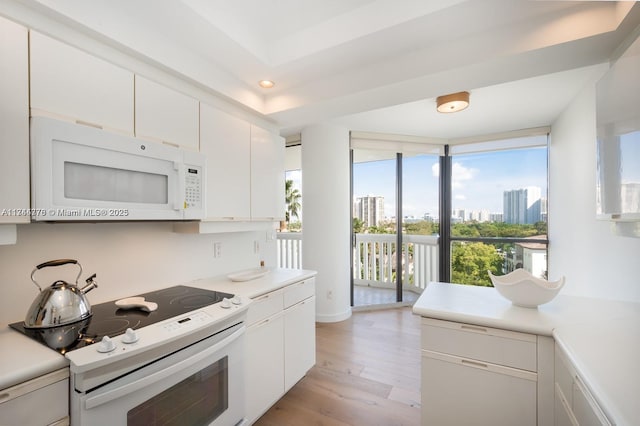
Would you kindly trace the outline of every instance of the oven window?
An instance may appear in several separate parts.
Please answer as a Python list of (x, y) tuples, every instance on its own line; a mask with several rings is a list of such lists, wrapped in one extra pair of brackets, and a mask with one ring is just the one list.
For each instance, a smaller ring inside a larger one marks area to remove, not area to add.
[(145, 426), (174, 425), (178, 426), (191, 425), (208, 425), (228, 408), (228, 357), (226, 356), (218, 361), (132, 409), (127, 414), (127, 426)]

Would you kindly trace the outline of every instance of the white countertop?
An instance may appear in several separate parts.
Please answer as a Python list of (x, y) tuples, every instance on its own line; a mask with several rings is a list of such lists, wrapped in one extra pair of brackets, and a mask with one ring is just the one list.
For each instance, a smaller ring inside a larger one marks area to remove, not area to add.
[(68, 366), (69, 362), (63, 355), (28, 337), (8, 327), (0, 331), (0, 390)]
[(493, 288), (441, 283), (430, 283), (413, 307), (414, 313), (427, 317), (550, 336), (561, 346), (577, 369), (581, 377), (608, 416), (619, 425), (634, 424), (640, 416), (640, 406), (637, 402), (640, 391), (640, 304), (560, 295), (550, 302), (533, 309), (514, 306)]
[[(69, 362), (64, 356), (40, 343), (8, 327), (0, 331), (0, 390), (68, 366)], [(253, 298), (293, 283), (315, 276), (317, 272), (308, 270), (272, 269), (264, 276), (255, 280), (240, 282), (234, 282), (224, 276), (204, 279), (183, 283), (185, 285), (236, 294), (243, 297)]]
[(252, 280), (235, 282), (225, 276), (202, 279), (184, 283), (184, 285), (218, 291), (229, 293), (243, 297), (254, 298), (267, 293), (302, 280), (310, 278), (316, 275), (316, 271), (291, 269), (270, 269), (268, 273), (262, 277)]

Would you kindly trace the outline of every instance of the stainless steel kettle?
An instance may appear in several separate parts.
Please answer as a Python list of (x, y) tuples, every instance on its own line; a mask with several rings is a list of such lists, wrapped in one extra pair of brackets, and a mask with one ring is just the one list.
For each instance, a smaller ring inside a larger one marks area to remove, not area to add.
[[(76, 286), (82, 271), (82, 267), (78, 261), (73, 259), (59, 259), (45, 262), (36, 266), (31, 275), (31, 279), (38, 288), (40, 292), (29, 308), (24, 322), (26, 328), (43, 328), (56, 327), (87, 319), (92, 315), (90, 303), (84, 295), (94, 288), (98, 287), (94, 274), (86, 280), (87, 285), (81, 289)], [(61, 266), (67, 264), (76, 264), (80, 268), (75, 285), (58, 279), (49, 287), (43, 290), (33, 277), (37, 270), (47, 267)]]

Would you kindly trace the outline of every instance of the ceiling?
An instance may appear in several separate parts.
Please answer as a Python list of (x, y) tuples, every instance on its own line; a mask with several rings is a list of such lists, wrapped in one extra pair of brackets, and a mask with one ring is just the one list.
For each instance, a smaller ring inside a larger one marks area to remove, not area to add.
[[(454, 138), (549, 125), (588, 81), (601, 74), (615, 49), (640, 25), (640, 6), (635, 2), (489, 0), (135, 0), (30, 0), (31, 6), (88, 33), (103, 37), (152, 63), (160, 65), (276, 122), (286, 137), (313, 123), (331, 122), (356, 130), (446, 138)], [(471, 92), (471, 107), (457, 114), (436, 114), (435, 97), (463, 90)], [(266, 78), (276, 82), (274, 89), (261, 89), (257, 83)]]

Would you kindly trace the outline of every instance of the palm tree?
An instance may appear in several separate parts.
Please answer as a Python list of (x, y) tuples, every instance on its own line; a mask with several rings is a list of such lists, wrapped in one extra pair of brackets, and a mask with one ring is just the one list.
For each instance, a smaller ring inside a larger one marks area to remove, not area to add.
[(287, 208), (285, 214), (285, 220), (288, 225), (292, 216), (299, 220), (299, 214), (301, 207), (300, 201), (302, 196), (298, 190), (293, 188), (293, 180), (285, 180), (285, 200)]

